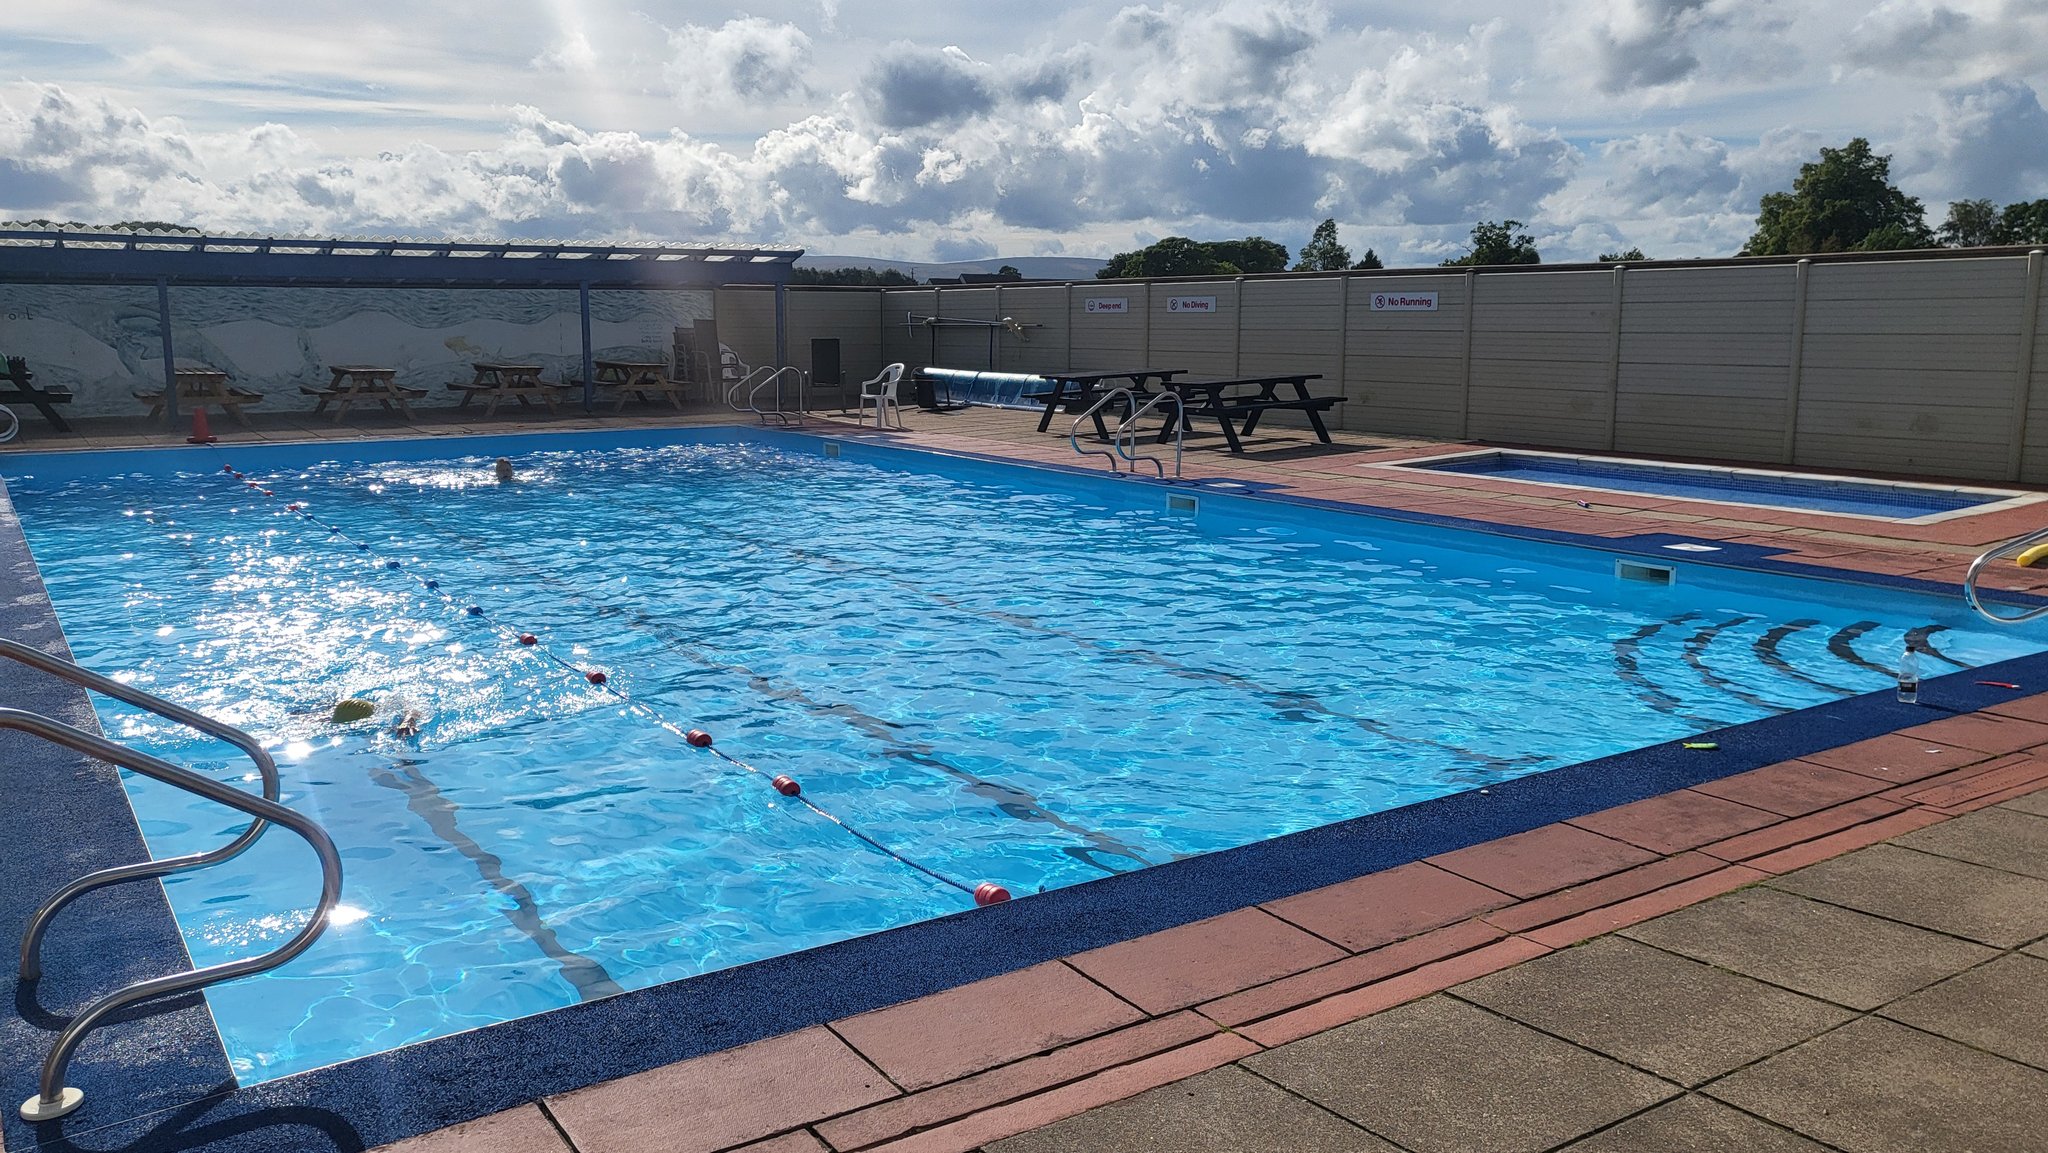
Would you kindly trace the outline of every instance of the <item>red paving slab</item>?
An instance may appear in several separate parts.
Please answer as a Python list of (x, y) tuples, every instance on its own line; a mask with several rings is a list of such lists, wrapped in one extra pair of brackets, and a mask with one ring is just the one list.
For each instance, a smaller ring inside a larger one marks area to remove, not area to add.
[(1258, 1051), (1259, 1046), (1241, 1036), (1221, 1034), (1195, 1044), (1105, 1072), (1042, 1094), (997, 1107), (916, 1135), (873, 1147), (876, 1153), (968, 1153), (984, 1144), (1027, 1131), (1229, 1063)]
[(1884, 783), (1862, 775), (1802, 761), (1787, 761), (1695, 786), (1696, 791), (1783, 816), (1799, 816), (1884, 790)]
[(1791, 871), (1946, 820), (1947, 814), (1928, 809), (1915, 808), (1905, 810), (1823, 837), (1745, 861), (1744, 866), (1776, 875)]
[(1344, 957), (1341, 949), (1262, 910), (1249, 908), (1070, 957), (1072, 965), (1140, 1008), (1155, 1014), (1189, 1006)]
[(1266, 1048), (1288, 1043), (1492, 973), (1551, 951), (1548, 947), (1526, 938), (1511, 936), (1476, 950), (1418, 968), (1398, 976), (1318, 1001), (1296, 1010), (1241, 1027), (1238, 1031)]
[(1051, 962), (832, 1023), (833, 1030), (905, 1089), (923, 1088), (1138, 1021), (1146, 1015), (1061, 962)]
[(887, 1101), (817, 1125), (817, 1132), (837, 1149), (854, 1149), (907, 1134), (1183, 1046), (1217, 1034), (1216, 1024), (1185, 1009), (1114, 1033), (1071, 1045), (1044, 1056), (1027, 1059), (938, 1087)]
[(1732, 865), (1720, 870), (1527, 932), (1524, 936), (1537, 943), (1552, 948), (1563, 948), (1598, 935), (1631, 925), (1768, 878), (1768, 873), (1741, 865)]
[(1391, 976), (1491, 944), (1506, 935), (1503, 930), (1480, 921), (1467, 921), (1440, 929), (1201, 1005), (1200, 1013), (1224, 1025), (1235, 1026), (1302, 1006), (1320, 999), (1386, 979)]
[(1676, 853), (1780, 821), (1781, 815), (1693, 790), (1682, 790), (1570, 820), (1569, 824), (1661, 854)]
[(1265, 905), (1270, 912), (1355, 952), (1367, 950), (1510, 903), (1514, 897), (1420, 861)]
[(580, 1153), (715, 1153), (896, 1095), (899, 1091), (826, 1028), (814, 1027), (548, 1098), (548, 1107)]
[(1486, 914), (1481, 920), (1506, 932), (1519, 932), (1675, 884), (1720, 869), (1726, 862), (1695, 851), (1659, 859), (1629, 870)]
[(732, 1153), (829, 1153), (827, 1144), (805, 1131), (799, 1130), (788, 1134), (743, 1146)]
[(1943, 808), (1952, 808), (2018, 788), (2029, 792), (2032, 786), (2048, 778), (2048, 761), (2033, 754), (2023, 754), (1932, 780), (1920, 782), (1894, 791), (1896, 798), (1910, 803)]
[(1431, 858), (1427, 862), (1495, 889), (1521, 897), (1534, 897), (1653, 860), (1657, 854), (1561, 822)]
[(1804, 761), (1895, 783), (1906, 783), (1981, 761), (1988, 755), (1979, 751), (1896, 734), (1887, 735), (1803, 757)]
[(2003, 716), (2040, 723), (2048, 724), (2048, 693), (2037, 693), (1991, 706), (1987, 711)]
[(2015, 752), (2024, 748), (2048, 744), (2048, 724), (2001, 716), (1994, 713), (1974, 713), (1955, 716), (1928, 724), (1902, 730), (1901, 735), (1914, 738), (1923, 737), (1937, 742), (1999, 754)]
[(1905, 807), (1902, 803), (1878, 797), (1862, 797), (1850, 802), (1702, 847), (1699, 852), (1732, 862), (1745, 860), (1834, 833), (1843, 829), (1888, 816)]

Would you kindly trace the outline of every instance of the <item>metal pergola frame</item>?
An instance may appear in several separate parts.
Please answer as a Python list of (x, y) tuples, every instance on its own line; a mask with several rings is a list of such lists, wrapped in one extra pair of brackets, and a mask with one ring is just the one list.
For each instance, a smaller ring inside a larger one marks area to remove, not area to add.
[(0, 229), (0, 284), (155, 285), (163, 344), (167, 420), (178, 418), (169, 290), (174, 286), (575, 289), (579, 295), (585, 411), (593, 406), (595, 390), (590, 311), (591, 290), (712, 289), (728, 285), (773, 286), (780, 298), (802, 249), (746, 246), (622, 245), (429, 239), (211, 235), (174, 229), (60, 228)]

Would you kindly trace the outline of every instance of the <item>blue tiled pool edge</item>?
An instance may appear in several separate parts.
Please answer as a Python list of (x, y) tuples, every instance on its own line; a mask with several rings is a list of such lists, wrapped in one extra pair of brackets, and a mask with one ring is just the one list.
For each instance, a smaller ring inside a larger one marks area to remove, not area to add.
[[(93, 1147), (298, 1150), (325, 1136), (335, 1149), (376, 1146), (580, 1087), (857, 1013), (1562, 820), (2011, 699), (2009, 692), (1975, 684), (1981, 678), (2048, 684), (2048, 653), (1930, 680), (1917, 707), (1875, 693), (1715, 732), (1721, 750), (1708, 756), (1664, 745), (1608, 757), (1266, 841), (451, 1036), (246, 1088), (228, 1089), (227, 1063), (204, 1007), (193, 1003), (110, 1027), (81, 1053), (72, 1081), (88, 1090), (87, 1107), (67, 1122), (31, 1128), (13, 1114), (52, 1035), (12, 1015), (0, 1029), (5, 1147), (19, 1151), (62, 1136)], [(22, 848), (0, 866), (19, 872), (40, 847), (65, 847), (74, 855), (69, 866), (29, 871), (35, 887), (9, 884), (0, 893), (0, 934), (17, 933), (33, 901), (75, 871), (140, 855), (141, 841), (116, 775), (59, 753), (35, 753), (16, 762), (65, 786), (0, 819)], [(48, 994), (67, 1011), (128, 977), (86, 969), (84, 960), (108, 953), (101, 918), (116, 916), (133, 955), (120, 958), (124, 973), (157, 973), (185, 964), (183, 946), (159, 885), (129, 885), (57, 923)], [(0, 603), (0, 622), (11, 635), (61, 642), (61, 632), (4, 490), (0, 488), (0, 564), (17, 586)], [(15, 667), (0, 667), (0, 690), (90, 728), (95, 726), (85, 695)], [(1657, 550), (1659, 538), (1620, 540), (1375, 509), (1373, 514), (1620, 552)], [(1776, 562), (1759, 549), (1703, 563), (1926, 590), (1939, 584)], [(477, 442), (441, 438), (423, 443), (442, 453), (479, 449)], [(1304, 506), (1357, 511), (1346, 503), (1258, 495)], [(890, 453), (915, 451), (849, 440), (844, 446)], [(60, 986), (55, 974), (68, 963), (75, 975)]]

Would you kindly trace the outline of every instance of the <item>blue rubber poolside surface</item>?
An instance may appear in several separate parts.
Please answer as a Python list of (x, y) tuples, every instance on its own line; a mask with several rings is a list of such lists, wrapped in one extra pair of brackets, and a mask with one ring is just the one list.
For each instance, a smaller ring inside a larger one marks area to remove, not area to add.
[(1562, 458), (1539, 454), (1503, 451), (1407, 465), (1417, 469), (1518, 480), (1702, 500), (1718, 500), (1822, 512), (1901, 519), (1972, 508), (2005, 499), (2007, 494), (1971, 493), (1848, 478), (1776, 476), (1744, 471)]

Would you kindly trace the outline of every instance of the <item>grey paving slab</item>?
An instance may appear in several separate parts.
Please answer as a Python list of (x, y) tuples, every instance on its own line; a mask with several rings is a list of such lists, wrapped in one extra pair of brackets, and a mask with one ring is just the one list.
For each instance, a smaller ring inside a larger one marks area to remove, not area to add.
[(2048, 960), (2013, 953), (1898, 1001), (1882, 1010), (1883, 1015), (2048, 1071)]
[(1730, 894), (1621, 930), (1623, 936), (1663, 948), (1703, 962), (1853, 1008), (1872, 1009), (1994, 957), (1997, 950), (1760, 886)]
[(2012, 874), (1963, 861), (1880, 843), (1845, 856), (1814, 865), (1769, 881), (1768, 886), (2003, 948), (2012, 948), (2048, 933), (2048, 880)]
[(1829, 1144), (1858, 1153), (1928, 1153), (1933, 1150), (1979, 1153), (2040, 1153), (2048, 1126), (2048, 1074), (1881, 1018), (1863, 1018), (1787, 1052), (1730, 1075), (1705, 1090), (1713, 1096)]
[(2039, 816), (1993, 807), (1936, 824), (1894, 839), (1894, 844), (2032, 877), (2048, 879), (2048, 816)]
[(1695, 1085), (1831, 1029), (1854, 1016), (1851, 1011), (1624, 938), (1606, 937), (1524, 963), (1453, 989), (1452, 994), (1683, 1084)]
[(2048, 788), (2037, 792), (2003, 802), (2000, 807), (2041, 816), (2048, 817)]
[(1673, 1085), (1448, 996), (1436, 995), (1244, 1060), (1244, 1065), (1415, 1153), (1537, 1153), (1600, 1128), (1678, 1093)]
[(2048, 959), (2048, 940), (2034, 943), (2021, 951), (2032, 956)]
[(1227, 1066), (986, 1146), (985, 1153), (1271, 1153), (1400, 1153), (1397, 1148), (1331, 1113), (1240, 1068)]
[(1703, 1096), (1689, 1094), (1565, 1147), (1560, 1153), (1829, 1153), (1826, 1148), (1798, 1135)]

